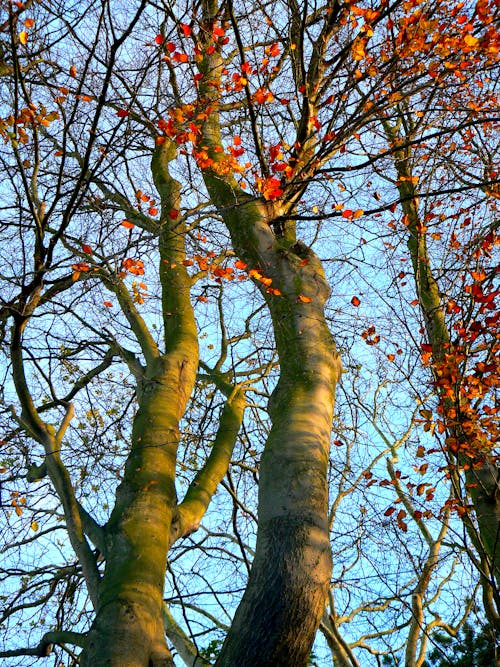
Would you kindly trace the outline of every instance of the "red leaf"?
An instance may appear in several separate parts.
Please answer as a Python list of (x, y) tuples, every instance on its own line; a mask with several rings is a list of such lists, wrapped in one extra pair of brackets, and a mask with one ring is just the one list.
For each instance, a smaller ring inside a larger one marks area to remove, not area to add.
[(177, 219), (179, 215), (179, 211), (175, 209), (172, 209), (172, 210), (168, 212), (168, 216), (173, 220), (175, 220)]
[(394, 507), (390, 507), (384, 512), (384, 516), (390, 516), (394, 513), (396, 508)]
[(106, 307), (111, 308), (113, 306), (112, 302), (108, 301), (104, 301), (103, 303)]
[(159, 45), (163, 44), (164, 40), (164, 39), (163, 35), (159, 34), (155, 36), (155, 42), (158, 46)]
[(351, 300), (351, 304), (355, 307), (357, 307), (359, 306), (361, 302), (359, 298), (357, 296), (353, 296)]
[(128, 116), (130, 112), (128, 110), (124, 109), (119, 109), (116, 114), (119, 118), (123, 118)]
[(91, 246), (90, 246), (86, 244), (82, 244), (81, 246), (84, 253), (89, 254), (93, 254), (93, 250), (92, 250)]
[(188, 37), (191, 35), (192, 31), (191, 27), (188, 25), (183, 23), (180, 26), (184, 36), (187, 37)]

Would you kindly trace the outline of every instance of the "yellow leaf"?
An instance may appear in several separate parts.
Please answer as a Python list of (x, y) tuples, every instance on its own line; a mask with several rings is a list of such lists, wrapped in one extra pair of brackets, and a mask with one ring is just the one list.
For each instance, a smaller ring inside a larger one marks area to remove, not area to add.
[(38, 530), (39, 526), (37, 522), (36, 521), (32, 521), (31, 524), (31, 529), (36, 532)]
[(473, 36), (473, 35), (468, 34), (464, 37), (464, 41), (467, 46), (472, 47), (476, 46), (478, 44), (479, 40), (478, 38)]
[(19, 33), (19, 40), (21, 44), (26, 45), (26, 44), (28, 40), (28, 33), (25, 31), (23, 31)]

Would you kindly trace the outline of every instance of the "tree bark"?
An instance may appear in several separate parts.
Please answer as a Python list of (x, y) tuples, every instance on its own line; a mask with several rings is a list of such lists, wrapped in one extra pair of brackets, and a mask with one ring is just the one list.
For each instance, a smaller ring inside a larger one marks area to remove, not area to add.
[(180, 185), (169, 174), (169, 163), (176, 155), (175, 147), (166, 145), (155, 150), (152, 165), (153, 178), (161, 198), (161, 228), (159, 232), (160, 272), (165, 341), (165, 353), (161, 354), (142, 319), (119, 285), (115, 288), (122, 307), (141, 346), (146, 362), (138, 379), (137, 393), (138, 409), (134, 419), (131, 448), (125, 468), (123, 480), (117, 490), (115, 505), (105, 529), (106, 567), (100, 586), (95, 620), (88, 634), (87, 645), (80, 661), (83, 667), (172, 667), (173, 661), (166, 643), (163, 625), (163, 592), (168, 551), (171, 540), (172, 521), (177, 507), (175, 484), (176, 460), (179, 441), (179, 423), (185, 412), (195, 381), (198, 364), (198, 345), (195, 319), (190, 299), (190, 278), (184, 265), (185, 253), (183, 238), (185, 227), (181, 221), (171, 230), (168, 213), (173, 208), (179, 208)]

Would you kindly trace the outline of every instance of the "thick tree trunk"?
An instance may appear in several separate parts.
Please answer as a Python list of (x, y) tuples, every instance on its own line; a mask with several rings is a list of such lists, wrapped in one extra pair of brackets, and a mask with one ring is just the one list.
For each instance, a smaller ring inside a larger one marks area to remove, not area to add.
[[(96, 618), (89, 634), (87, 647), (82, 657), (83, 666), (130, 667), (165, 666), (173, 664), (164, 639), (162, 617), (164, 580), (172, 517), (176, 504), (174, 481), (176, 455), (179, 437), (178, 428), (178, 415), (184, 402), (181, 398), (186, 380), (186, 366), (191, 364), (180, 356), (171, 355), (157, 360), (155, 373), (145, 380), (138, 411), (134, 421), (132, 452), (127, 463), (124, 478), (118, 490), (116, 504), (106, 528), (106, 569), (100, 586)], [(188, 385), (194, 372), (190, 368)]]
[(152, 163), (152, 173), (161, 198), (162, 224), (159, 234), (160, 270), (166, 354), (161, 354), (139, 314), (134, 311), (134, 306), (121, 297), (122, 307), (141, 346), (146, 363), (138, 380), (137, 395), (139, 407), (134, 420), (131, 449), (125, 469), (124, 478), (117, 491), (116, 502), (106, 527), (106, 569), (100, 585), (95, 618), (81, 662), (83, 667), (170, 667), (174, 664), (166, 643), (163, 626), (163, 593), (168, 549), (171, 541), (172, 521), (177, 505), (175, 486), (176, 459), (179, 440), (179, 423), (185, 411), (194, 385), (198, 364), (198, 347), (196, 325), (190, 299), (190, 279), (183, 262), (185, 255), (183, 240), (184, 226), (182, 222), (170, 230), (168, 212), (175, 207), (179, 208), (179, 184), (169, 174), (169, 163), (176, 155), (175, 147), (166, 144), (155, 151)]
[(339, 358), (325, 319), (323, 308), (329, 292), (319, 260), (310, 250), (299, 243), (285, 249), (270, 235), (270, 226), (263, 221), (253, 227), (259, 250), (260, 266), (282, 295), (266, 295), (272, 317), (281, 370), (280, 380), (269, 402), (269, 411), (273, 424), (261, 461), (259, 492), (259, 522), (255, 557), (246, 590), (216, 665), (220, 667), (281, 666), (299, 667), (306, 664), (325, 605), (330, 582), (331, 562), (327, 508), (328, 500), (327, 469), (335, 388), (341, 370)]
[(497, 607), (500, 611), (500, 599), (499, 595), (500, 587), (500, 472), (497, 465), (486, 461), (478, 468), (470, 467), (466, 473), (466, 479), (473, 502), (479, 528), (480, 539), (485, 553), (489, 556), (490, 568), (494, 574), (496, 581), (495, 595)]

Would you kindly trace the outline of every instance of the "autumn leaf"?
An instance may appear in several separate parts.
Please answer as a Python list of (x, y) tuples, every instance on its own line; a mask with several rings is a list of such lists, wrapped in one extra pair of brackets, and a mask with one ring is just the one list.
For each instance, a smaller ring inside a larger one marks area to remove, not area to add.
[(116, 113), (116, 114), (119, 118), (123, 118), (128, 116), (130, 113), (128, 110), (124, 109), (119, 109)]
[(104, 301), (103, 303), (107, 308), (111, 308), (113, 306), (112, 302), (108, 301)]
[(138, 260), (131, 258), (127, 258), (122, 261), (122, 265), (124, 269), (133, 275), (144, 275), (144, 263), (142, 260)]
[(75, 65), (72, 65), (69, 70), (69, 74), (72, 78), (76, 78), (77, 74), (77, 70)]
[(357, 307), (359, 306), (361, 302), (359, 298), (357, 296), (353, 296), (351, 300), (351, 304), (355, 307)]
[(82, 251), (87, 254), (93, 254), (93, 250), (92, 250), (91, 246), (90, 246), (86, 244), (82, 244), (81, 247), (82, 247)]
[(266, 55), (270, 56), (275, 57), (279, 55), (281, 50), (279, 44), (276, 42), (270, 46), (266, 47), (265, 50)]
[(72, 265), (72, 269), (76, 271), (85, 272), (90, 270), (90, 266), (84, 262), (80, 262)]
[(28, 29), (32, 28), (35, 24), (35, 20), (32, 18), (26, 18), (24, 22), (25, 27)]
[(470, 47), (474, 47), (479, 43), (479, 39), (478, 38), (473, 36), (473, 35), (468, 34), (464, 37), (464, 41), (466, 45)]
[(130, 229), (134, 228), (134, 224), (131, 222), (125, 219), (121, 222), (121, 226), (126, 227), (124, 228)]
[(256, 180), (257, 184), (257, 188), (262, 194), (265, 200), (275, 200), (279, 198), (283, 195), (283, 191), (281, 188), (281, 183), (277, 178), (273, 177), (261, 178), (257, 177)]
[(162, 45), (164, 41), (164, 39), (163, 35), (159, 34), (155, 36), (155, 43), (158, 45)]
[(297, 298), (297, 301), (304, 303), (308, 303), (312, 302), (312, 298), (299, 294)]
[(168, 216), (173, 220), (176, 220), (179, 216), (179, 212), (177, 209), (173, 209), (168, 212)]
[(185, 37), (189, 37), (191, 35), (192, 31), (191, 27), (187, 24), (182, 23), (180, 26), (183, 34)]
[(19, 33), (19, 42), (25, 46), (28, 40), (28, 33), (25, 31), (23, 31)]
[(239, 260), (236, 260), (234, 264), (235, 268), (242, 270), (244, 270), (246, 269), (248, 265), (244, 262), (238, 259)]

